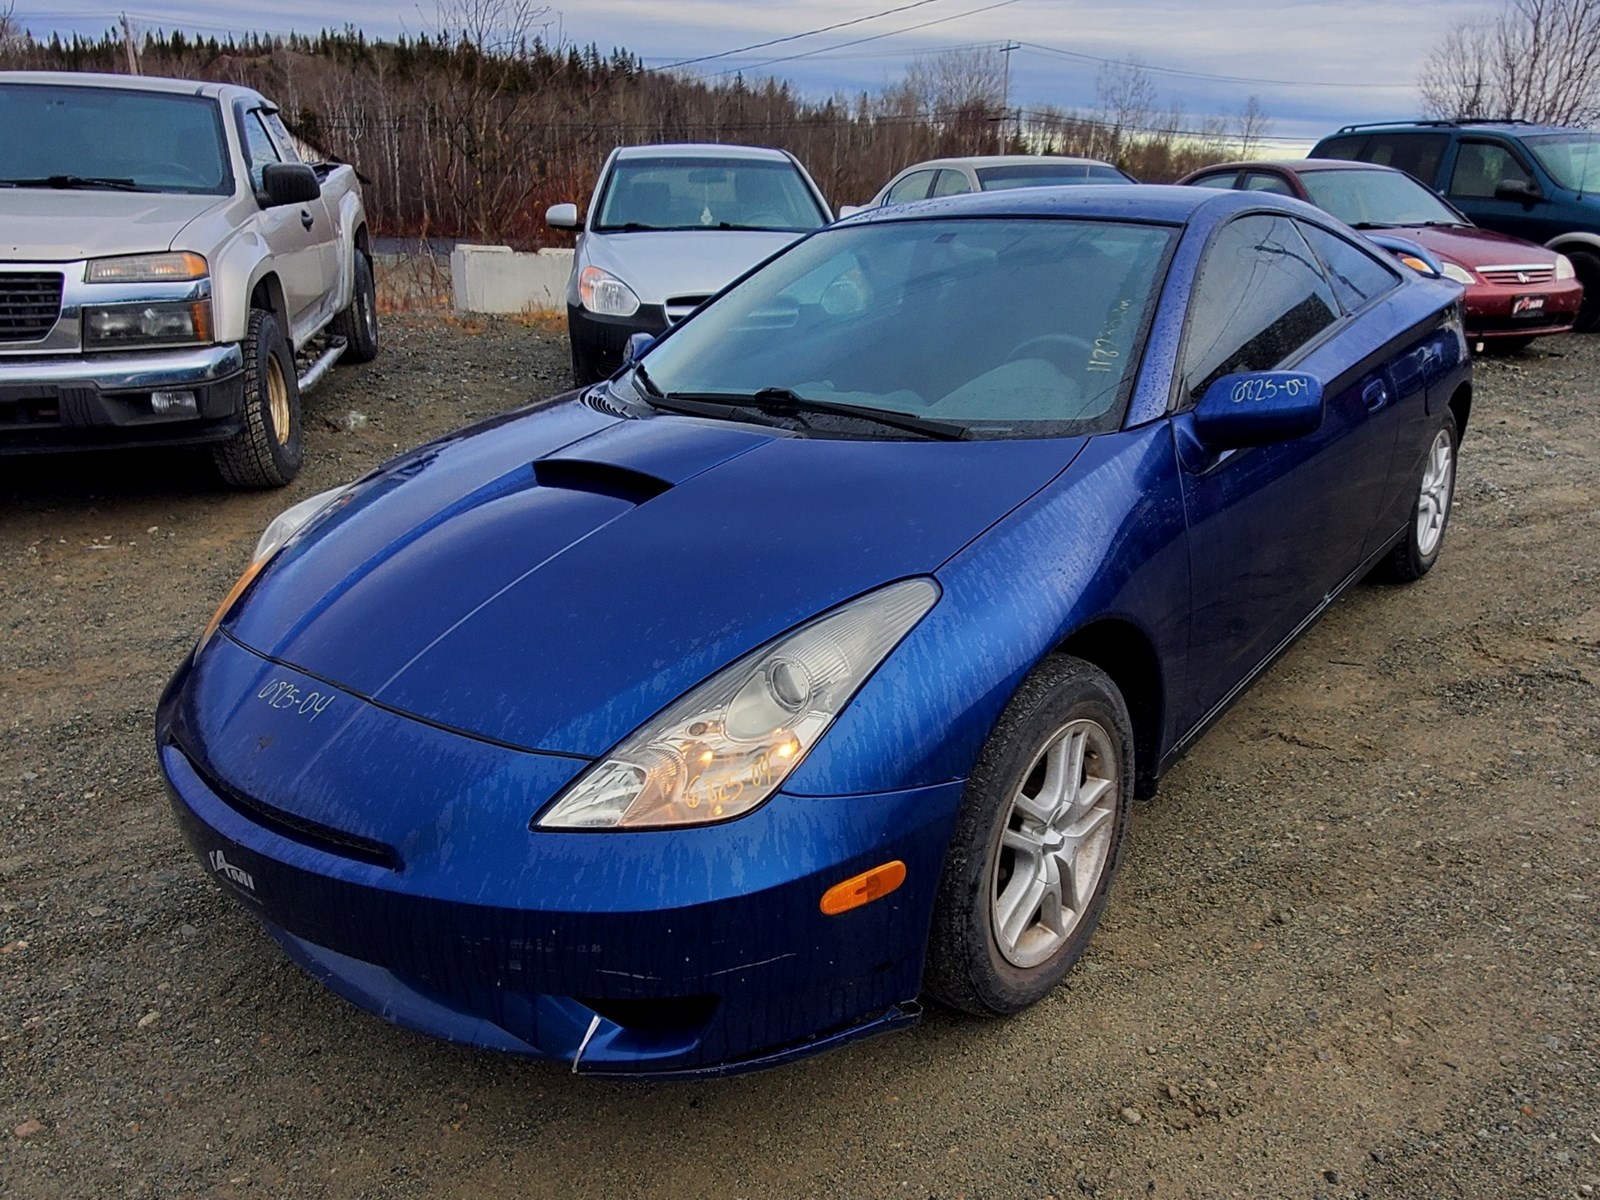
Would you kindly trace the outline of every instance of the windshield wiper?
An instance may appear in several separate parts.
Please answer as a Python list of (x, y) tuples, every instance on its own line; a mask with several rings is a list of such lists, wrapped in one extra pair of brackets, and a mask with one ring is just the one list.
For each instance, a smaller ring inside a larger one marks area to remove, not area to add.
[(1351, 224), (1350, 227), (1356, 230), (1382, 229), (1395, 228), (1394, 224), (1389, 222), (1356, 222)]
[(0, 185), (16, 187), (47, 187), (59, 189), (98, 189), (139, 191), (144, 190), (133, 178), (66, 175), (52, 175), (40, 177), (0, 179)]
[(969, 435), (968, 427), (959, 423), (843, 402), (822, 400), (804, 397), (787, 388), (771, 387), (748, 393), (705, 392), (701, 393), (672, 392), (651, 400), (659, 407), (675, 404), (704, 406), (723, 411), (752, 411), (768, 415), (801, 417), (805, 414), (826, 414), (847, 417), (945, 440), (963, 440)]

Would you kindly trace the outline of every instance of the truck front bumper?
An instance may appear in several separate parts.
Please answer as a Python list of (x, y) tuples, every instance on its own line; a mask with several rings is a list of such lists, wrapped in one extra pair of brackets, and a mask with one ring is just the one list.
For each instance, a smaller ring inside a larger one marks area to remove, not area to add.
[(0, 358), (0, 455), (140, 445), (181, 445), (225, 440), (240, 429), (243, 401), (243, 355), (237, 343), (188, 349), (116, 354), (82, 354)]

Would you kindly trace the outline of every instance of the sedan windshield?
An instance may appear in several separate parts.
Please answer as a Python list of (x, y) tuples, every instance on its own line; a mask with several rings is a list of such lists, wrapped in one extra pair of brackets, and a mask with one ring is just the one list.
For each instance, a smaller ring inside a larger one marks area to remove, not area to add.
[(788, 161), (687, 157), (673, 158), (620, 159), (613, 165), (592, 230), (600, 232), (701, 229), (747, 229), (798, 232), (814, 229), (825, 223), (828, 217), (796, 168)]
[(1600, 191), (1600, 135), (1589, 133), (1525, 136), (1523, 141), (1558, 184), (1565, 188), (1582, 192)]
[(1299, 178), (1315, 204), (1351, 226), (1461, 225), (1467, 223), (1464, 218), (1425, 186), (1402, 172), (1387, 170), (1338, 169), (1301, 171)]
[(204, 97), (116, 88), (0, 83), (0, 186), (210, 194), (225, 194), (232, 189), (217, 103)]
[(1174, 231), (1171, 227), (1082, 220), (995, 218), (885, 221), (829, 229), (807, 239), (728, 292), (645, 355), (644, 391), (668, 402), (677, 397), (748, 399), (779, 397), (790, 410), (848, 406), (896, 415), (973, 438), (1021, 437), (1100, 432), (1118, 428)]
[(1133, 180), (1116, 168), (1107, 164), (1089, 163), (1041, 163), (983, 167), (975, 168), (981, 189), (987, 191), (1017, 188), (1102, 183), (1129, 183)]

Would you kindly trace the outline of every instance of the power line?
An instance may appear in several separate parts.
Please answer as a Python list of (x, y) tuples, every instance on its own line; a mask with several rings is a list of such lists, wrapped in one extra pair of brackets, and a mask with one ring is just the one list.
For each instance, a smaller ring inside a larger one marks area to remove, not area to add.
[(860, 24), (900, 12), (922, 7), (942, 0), (912, 0), (912, 2), (859, 17), (803, 32), (784, 36), (730, 50), (665, 64), (652, 70), (665, 70), (728, 57), (734, 55), (806, 38), (834, 30)]
[[(1209, 73), (1177, 68), (1153, 66), (1142, 63), (1133, 63), (1139, 70), (1151, 73), (1224, 82), (1264, 84), (1278, 86), (1298, 86), (1332, 88), (1378, 89), (1411, 88), (1413, 83), (1361, 83), (1308, 80), (1288, 80)], [(1129, 65), (1127, 60), (1118, 60), (1026, 41), (1021, 43), (1024, 49), (1082, 61), (1119, 66)]]

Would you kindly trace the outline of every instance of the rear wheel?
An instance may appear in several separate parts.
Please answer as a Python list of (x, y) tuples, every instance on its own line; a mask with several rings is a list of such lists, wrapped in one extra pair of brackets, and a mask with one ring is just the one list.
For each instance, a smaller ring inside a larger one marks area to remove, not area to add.
[(272, 313), (259, 309), (251, 311), (244, 343), (244, 375), (243, 426), (232, 438), (213, 447), (213, 460), (224, 481), (236, 488), (282, 487), (294, 479), (303, 461), (300, 397), (292, 352)]
[(378, 337), (374, 278), (370, 262), (366, 254), (358, 249), (354, 251), (354, 278), (351, 301), (347, 308), (336, 316), (331, 327), (333, 334), (345, 338), (346, 348), (340, 362), (358, 364), (372, 361), (378, 353)]
[(1593, 332), (1600, 328), (1600, 255), (1585, 251), (1565, 251), (1567, 256), (1573, 264), (1577, 278), (1585, 289), (1574, 330), (1580, 332)]
[(1101, 670), (1079, 659), (1057, 656), (1044, 661), (1015, 693), (984, 748), (966, 790), (940, 882), (929, 945), (927, 987), (931, 995), (953, 1007), (978, 1014), (1005, 1015), (1039, 1001), (1060, 982), (1090, 942), (1119, 861), (1129, 817), (1133, 778), (1133, 739), (1126, 707), (1113, 682)]
[(1396, 583), (1408, 583), (1419, 579), (1431, 569), (1439, 555), (1453, 505), (1458, 435), (1454, 418), (1449, 413), (1435, 435), (1423, 464), (1416, 497), (1407, 531), (1378, 570), (1380, 577)]

